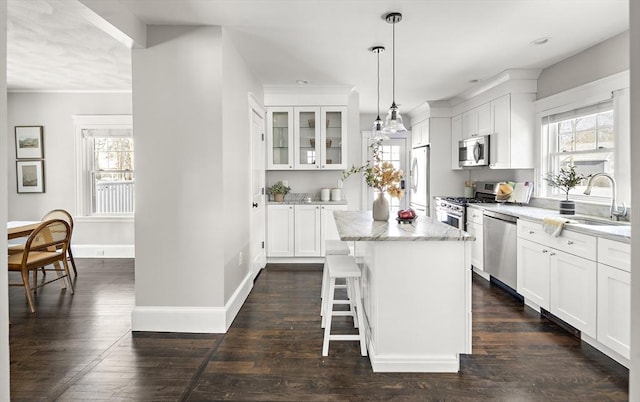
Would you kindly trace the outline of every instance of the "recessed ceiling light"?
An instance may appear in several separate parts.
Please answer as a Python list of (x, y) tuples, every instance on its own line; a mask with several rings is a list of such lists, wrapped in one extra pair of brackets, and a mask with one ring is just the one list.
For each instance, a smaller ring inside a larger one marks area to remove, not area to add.
[(472, 79), (468, 81), (470, 82), (468, 83), (474, 84), (479, 82), (479, 80), (477, 79)]
[(307, 80), (300, 79), (296, 80), (296, 83), (300, 85), (305, 85), (309, 83), (309, 81)]
[(541, 37), (530, 42), (531, 45), (543, 45), (549, 42), (550, 38), (548, 37)]

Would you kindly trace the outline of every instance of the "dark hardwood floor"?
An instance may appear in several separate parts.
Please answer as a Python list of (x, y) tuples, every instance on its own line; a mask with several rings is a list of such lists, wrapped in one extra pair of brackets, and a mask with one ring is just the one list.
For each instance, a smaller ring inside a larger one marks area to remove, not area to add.
[[(111, 400), (126, 401), (202, 401), (206, 400), (269, 401), (371, 401), (375, 400), (426, 401), (430, 400), (465, 401), (489, 400), (506, 401), (626, 401), (628, 397), (628, 370), (540, 316), (482, 279), (473, 278), (473, 354), (462, 358), (460, 374), (372, 373), (368, 359), (360, 356), (356, 342), (332, 342), (329, 357), (321, 357), (322, 335), (319, 313), (321, 270), (304, 267), (269, 266), (258, 278), (251, 294), (227, 334), (130, 333), (130, 315), (134, 302), (132, 260), (79, 260), (75, 296), (63, 291), (55, 283), (40, 289), (36, 298), (38, 313), (30, 315), (23, 288), (10, 288), (11, 397), (15, 401), (58, 400), (63, 401)], [(339, 324), (346, 328), (351, 325), (346, 317)]]

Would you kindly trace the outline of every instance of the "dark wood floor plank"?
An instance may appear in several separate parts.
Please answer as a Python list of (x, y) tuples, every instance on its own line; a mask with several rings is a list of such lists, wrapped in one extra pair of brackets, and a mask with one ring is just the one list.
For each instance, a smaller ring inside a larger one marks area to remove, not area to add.
[[(130, 314), (134, 305), (133, 260), (78, 260), (79, 275), (74, 296), (51, 284), (41, 289), (36, 297), (37, 315), (30, 314), (22, 288), (10, 288), (11, 395), (13, 401), (100, 401), (175, 401), (179, 400), (294, 401), (473, 401), (482, 400), (517, 401), (627, 401), (628, 371), (623, 367), (482, 279), (475, 278), (473, 285), (473, 355), (462, 356), (460, 374), (373, 373), (368, 358), (360, 356), (357, 342), (332, 342), (329, 357), (321, 357), (323, 333), (319, 318), (321, 266), (270, 266), (258, 277), (253, 290), (227, 334), (130, 333)], [(340, 317), (335, 324), (342, 330), (352, 330), (350, 318)]]

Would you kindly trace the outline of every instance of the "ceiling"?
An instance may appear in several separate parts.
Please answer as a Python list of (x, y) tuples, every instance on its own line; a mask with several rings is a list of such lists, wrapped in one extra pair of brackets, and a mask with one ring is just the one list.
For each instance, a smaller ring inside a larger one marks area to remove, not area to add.
[[(449, 99), (473, 87), (471, 80), (486, 80), (507, 69), (541, 69), (628, 29), (628, 0), (111, 0), (146, 24), (220, 25), (224, 27), (253, 72), (264, 85), (296, 85), (296, 80), (308, 80), (310, 85), (329, 85), (350, 86), (360, 93), (361, 112), (374, 113), (376, 108), (376, 56), (367, 49), (374, 45), (384, 45), (388, 50), (381, 54), (381, 109), (386, 111), (392, 99), (392, 26), (383, 19), (387, 12), (400, 11), (404, 19), (396, 25), (396, 100), (402, 111), (408, 111), (429, 100)], [(75, 0), (8, 0), (8, 87), (13, 90), (131, 90), (130, 50), (88, 21), (85, 7)], [(546, 45), (531, 45), (532, 41), (542, 37), (550, 38)]]

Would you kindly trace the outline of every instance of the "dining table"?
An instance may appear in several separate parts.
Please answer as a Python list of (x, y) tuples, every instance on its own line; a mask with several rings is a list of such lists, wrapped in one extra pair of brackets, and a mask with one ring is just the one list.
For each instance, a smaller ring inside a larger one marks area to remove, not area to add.
[(7, 221), (7, 226), (8, 240), (29, 236), (32, 231), (37, 228), (41, 221)]

